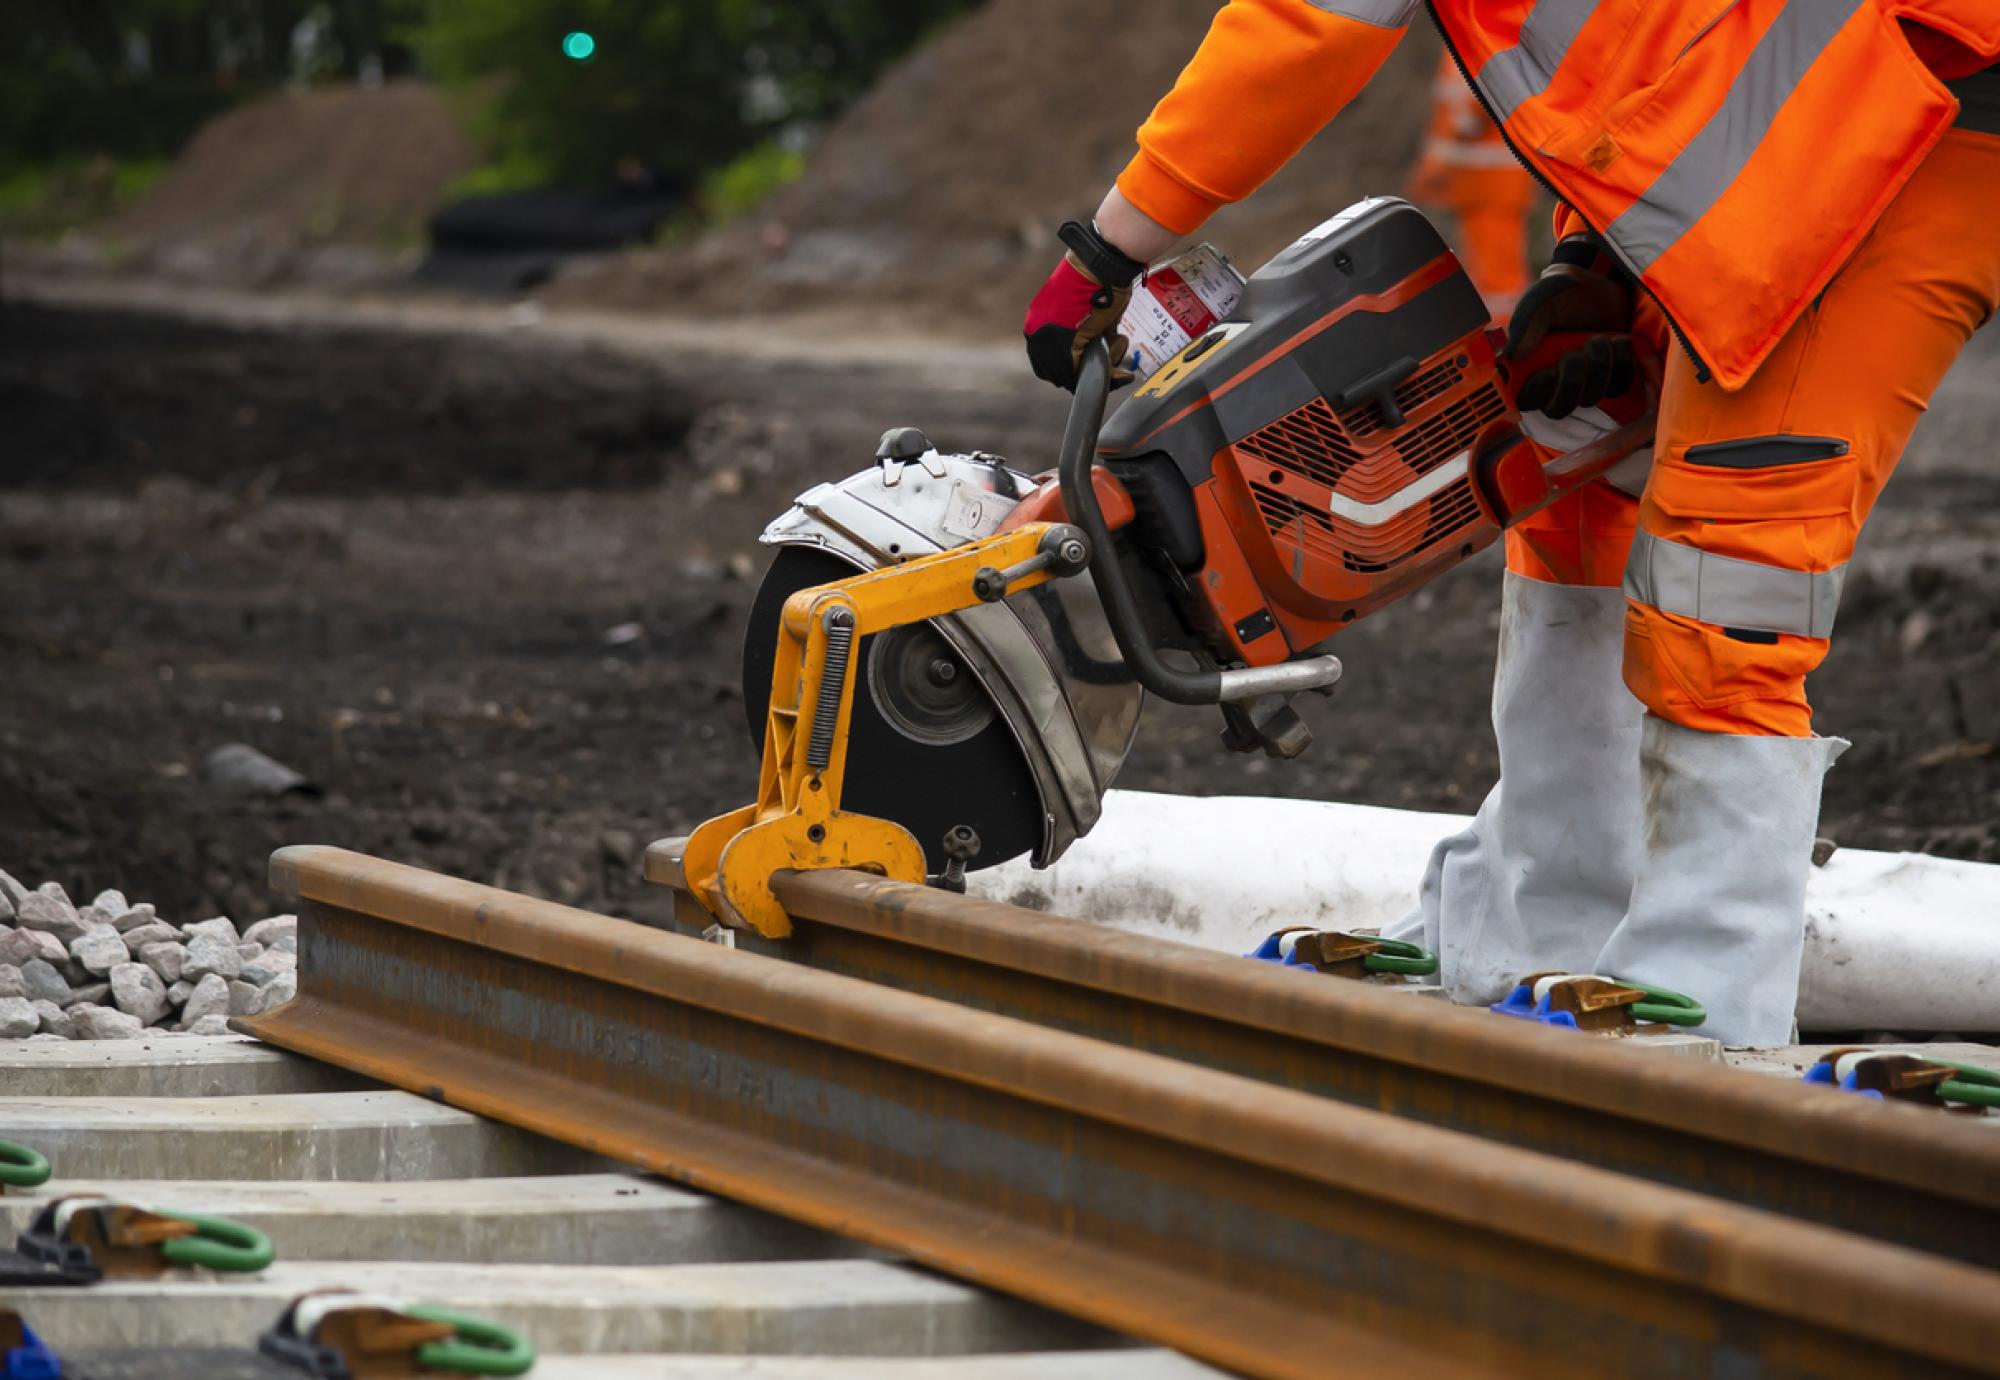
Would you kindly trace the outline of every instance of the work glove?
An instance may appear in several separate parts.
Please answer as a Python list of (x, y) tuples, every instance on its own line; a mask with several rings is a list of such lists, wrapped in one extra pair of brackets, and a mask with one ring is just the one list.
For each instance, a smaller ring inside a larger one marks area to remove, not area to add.
[(1516, 403), (1523, 414), (1537, 413), (1556, 421), (1630, 391), (1639, 376), (1633, 329), (1637, 289), (1591, 235), (1574, 235), (1560, 242), (1553, 263), (1523, 295), (1510, 319), (1504, 357), (1525, 375), (1516, 392)]
[(1096, 232), (1095, 227), (1071, 220), (1063, 225), (1058, 234), (1068, 251), (1028, 306), (1023, 328), (1028, 355), (1036, 377), (1074, 392), (1083, 353), (1093, 341), (1108, 337), (1113, 388), (1132, 381), (1134, 374), (1120, 365), (1130, 349), (1128, 340), (1116, 331), (1144, 265), (1124, 255)]
[[(1580, 235), (1563, 240), (1552, 264), (1522, 298), (1510, 320), (1505, 356), (1512, 376), (1521, 380), (1515, 394), (1523, 433), (1552, 455), (1574, 456), (1640, 420), (1653, 408), (1662, 368), (1648, 336), (1637, 322), (1637, 290), (1631, 279), (1592, 236)], [(1643, 492), (1653, 463), (1651, 440), (1636, 444), (1600, 476), (1610, 485), (1635, 496)]]

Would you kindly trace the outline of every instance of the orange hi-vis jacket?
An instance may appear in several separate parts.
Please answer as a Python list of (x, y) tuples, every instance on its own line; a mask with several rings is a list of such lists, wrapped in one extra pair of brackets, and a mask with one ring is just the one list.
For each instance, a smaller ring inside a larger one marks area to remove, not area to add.
[[(1959, 103), (1944, 84), (2000, 57), (2000, 0), (1431, 0), (1427, 7), (1454, 56), (1516, 153), (1657, 297), (1698, 368), (1729, 390), (1741, 387), (1861, 241), (1956, 117)], [(1417, 13), (1420, 0), (1229, 0), (1194, 59), (1139, 132), (1140, 151), (1118, 180), (1121, 191), (1141, 212), (1170, 229), (1189, 233), (1217, 207), (1252, 193), (1367, 84)]]

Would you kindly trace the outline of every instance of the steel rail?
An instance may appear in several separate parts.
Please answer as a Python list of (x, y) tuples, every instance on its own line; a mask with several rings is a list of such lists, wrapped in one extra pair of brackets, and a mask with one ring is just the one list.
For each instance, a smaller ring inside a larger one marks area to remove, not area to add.
[(949, 1272), (1257, 1376), (1947, 1376), (2000, 1373), (2000, 1276), (1969, 1266), (1155, 1055), (329, 848), (288, 848), (273, 857), (272, 882), (299, 901), (302, 992), (291, 1004), (236, 1024), (261, 1039), (901, 1253)]
[[(772, 946), (738, 935), (737, 943), (804, 964), (1302, 1090), (1991, 1268), (2000, 1268), (2000, 1134), (1953, 1116), (1857, 1098), (1693, 1061), (1606, 1048), (1601, 1041), (1380, 990), (1369, 984), (1303, 974), (1169, 941), (848, 871), (786, 874), (773, 885), (797, 926), (793, 938)], [(648, 850), (648, 878), (672, 887), (678, 879), (673, 840)], [(680, 918), (692, 926), (709, 919), (696, 905)]]

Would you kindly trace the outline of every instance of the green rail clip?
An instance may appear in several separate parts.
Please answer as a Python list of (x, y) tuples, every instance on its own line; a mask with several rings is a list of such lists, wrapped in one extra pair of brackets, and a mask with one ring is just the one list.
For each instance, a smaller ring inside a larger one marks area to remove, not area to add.
[(1692, 998), (1682, 994), (1615, 976), (1612, 981), (1645, 993), (1645, 999), (1629, 1008), (1635, 1020), (1689, 1027), (1701, 1025), (1706, 1019), (1705, 1008)]
[(1931, 1059), (1928, 1061), (1955, 1069), (1958, 1075), (1937, 1085), (1937, 1096), (1943, 1101), (1987, 1109), (2000, 1108), (2000, 1072), (1980, 1066), (1947, 1060)]
[(447, 1324), (457, 1330), (454, 1338), (421, 1346), (416, 1354), (418, 1362), (429, 1369), (476, 1376), (517, 1376), (525, 1374), (535, 1365), (536, 1353), (522, 1335), (490, 1320), (427, 1305), (412, 1305), (401, 1309), (408, 1316), (425, 1321)]
[(195, 1235), (168, 1240), (160, 1245), (161, 1256), (172, 1264), (197, 1266), (220, 1272), (245, 1273), (260, 1271), (270, 1266), (275, 1258), (275, 1247), (267, 1235), (245, 1225), (223, 1218), (163, 1211), (159, 1216), (192, 1223), (198, 1228)]
[(45, 1156), (30, 1148), (16, 1143), (0, 1140), (0, 1188), (36, 1188), (47, 1182), (51, 1176), (51, 1164)]
[(1381, 945), (1381, 949), (1366, 956), (1363, 966), (1370, 972), (1397, 974), (1411, 976), (1425, 976), (1438, 973), (1439, 961), (1436, 955), (1416, 944), (1370, 935), (1372, 941)]

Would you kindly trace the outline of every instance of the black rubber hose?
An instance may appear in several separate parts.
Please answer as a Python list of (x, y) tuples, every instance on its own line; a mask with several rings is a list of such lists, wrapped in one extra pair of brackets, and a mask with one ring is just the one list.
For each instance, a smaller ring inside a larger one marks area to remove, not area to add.
[(1108, 396), (1110, 366), (1107, 345), (1100, 339), (1086, 348), (1059, 455), (1059, 485), (1068, 519), (1083, 530), (1090, 542), (1090, 574), (1117, 645), (1135, 679), (1150, 692), (1171, 703), (1195, 705), (1219, 704), (1223, 684), (1220, 671), (1180, 671), (1164, 663), (1151, 642), (1135, 595), (1125, 577), (1113, 540), (1096, 500), (1091, 473)]

